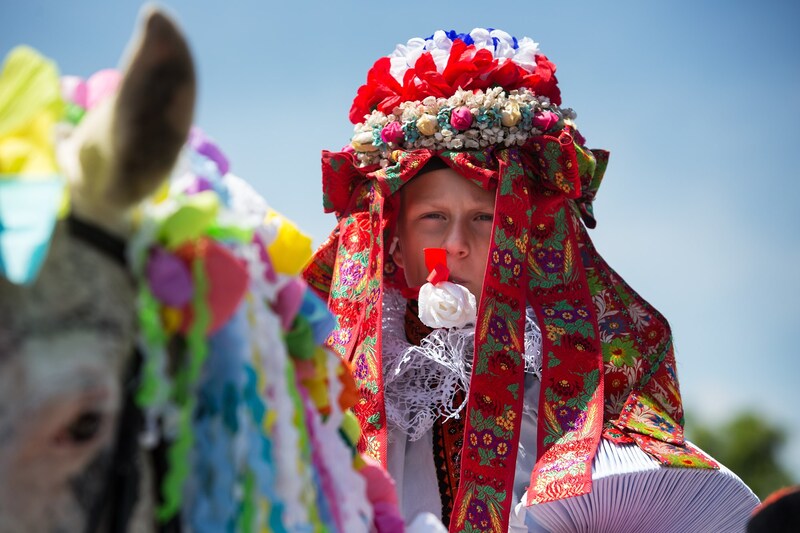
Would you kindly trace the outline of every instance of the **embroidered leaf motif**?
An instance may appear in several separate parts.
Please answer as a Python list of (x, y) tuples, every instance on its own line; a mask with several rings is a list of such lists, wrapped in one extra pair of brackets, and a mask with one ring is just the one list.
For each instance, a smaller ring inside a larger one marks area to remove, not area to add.
[[(471, 490), (467, 490), (461, 506), (458, 512), (457, 517), (456, 524), (460, 525), (464, 524), (469, 506), (470, 503), (473, 496), (473, 492)], [(468, 523), (466, 527), (471, 527)]]
[(588, 321), (579, 321), (576, 325), (576, 332), (580, 333), (586, 338), (595, 338), (594, 329), (592, 323)]
[(548, 142), (543, 151), (543, 155), (549, 164), (549, 168), (547, 170), (551, 173), (556, 171), (559, 167), (558, 160), (561, 154), (561, 148), (557, 142), (552, 141)]
[(476, 334), (476, 338), (486, 338), (487, 334), (489, 321), (494, 311), (496, 304), (496, 300), (490, 296), (485, 299), (485, 310), (482, 317)]
[(382, 425), (380, 422), (380, 414), (376, 413), (367, 418), (367, 422), (377, 429), (381, 429)]
[(494, 417), (490, 417), (484, 418), (480, 411), (476, 409), (471, 412), (471, 423), (473, 428), (476, 432), (489, 430), (493, 430), (496, 426)]
[[(537, 276), (543, 276), (543, 273), (535, 259), (535, 256), (533, 252), (536, 249), (532, 247), (530, 252), (528, 255), (528, 264), (529, 270), (533, 272)], [(535, 281), (531, 278), (531, 287), (535, 287)]]
[(537, 288), (546, 289), (550, 289), (559, 285), (561, 285), (561, 281), (557, 279), (553, 278), (537, 277), (531, 276), (529, 286), (533, 291)]
[(378, 388), (377, 383), (373, 380), (364, 380), (357, 383), (361, 388), (365, 389), (373, 394), (378, 394)]
[(478, 451), (480, 458), (480, 466), (491, 466), (492, 460), (496, 459), (496, 455), (493, 449), (487, 449), (482, 447), (478, 449)]
[(594, 298), (603, 291), (603, 286), (600, 281), (595, 269), (591, 268), (587, 268), (586, 271), (589, 288), (590, 295)]
[(344, 160), (336, 157), (332, 157), (328, 159), (328, 161), (333, 171), (338, 173), (344, 161)]
[(561, 398), (561, 396), (555, 393), (555, 392), (551, 387), (547, 387), (545, 390), (545, 396), (547, 401), (550, 402), (558, 402)]
[(500, 283), (505, 284), (509, 284), (510, 280), (514, 279), (517, 277), (513, 274), (513, 270), (501, 266), (499, 270), (500, 270)]
[(583, 410), (587, 404), (588, 404), (596, 389), (599, 381), (599, 370), (594, 370), (584, 374), (584, 385), (581, 394), (575, 397), (569, 399), (566, 403), (567, 406), (572, 407), (577, 407)]
[(590, 438), (595, 423), (595, 419), (599, 416), (599, 403), (596, 403), (589, 405), (585, 421), (575, 437), (582, 439), (586, 439)]
[[(501, 353), (505, 347), (503, 344), (491, 337), (488, 337), (486, 342), (480, 349), (478, 360), (473, 371), (476, 374), (483, 374), (489, 371), (488, 367), (490, 359), (497, 354)], [(518, 364), (519, 360), (519, 357), (514, 357), (514, 352), (507, 352), (514, 358), (514, 362)]]
[(507, 389), (512, 395), (515, 400), (518, 398), (518, 394), (519, 384), (512, 384), (507, 387)]
[[(554, 443), (562, 437), (563, 431), (561, 426), (558, 421), (551, 402), (554, 400), (548, 399), (548, 401), (544, 407), (544, 412), (545, 428), (546, 434), (543, 440), (544, 445)], [(547, 392), (550, 392), (549, 387)]]
[(566, 239), (567, 234), (566, 211), (563, 207), (555, 212), (552, 217), (553, 219), (553, 226), (554, 230), (550, 237), (544, 242), (544, 246), (552, 247), (555, 249), (560, 250), (564, 249), (562, 244)]
[[(513, 433), (513, 421), (516, 415), (511, 409), (511, 406), (507, 405), (504, 408), (504, 414), (502, 417), (498, 416), (492, 416), (484, 417), (478, 409), (475, 409), (470, 412), (470, 424), (474, 433), (489, 431), (497, 437), (503, 439), (510, 439)], [(503, 424), (502, 428), (500, 424)]]
[(512, 168), (508, 168), (504, 177), (499, 183), (500, 193), (505, 196), (510, 195), (513, 191), (513, 177), (516, 173), (512, 172)]
[(372, 363), (376, 354), (376, 337), (368, 336), (363, 339), (359, 352), (361, 354), (366, 358)]
[(495, 233), (494, 237), (494, 241), (498, 250), (512, 250), (516, 247), (515, 244), (515, 239), (513, 235), (506, 235), (505, 231), (502, 227), (498, 226)]

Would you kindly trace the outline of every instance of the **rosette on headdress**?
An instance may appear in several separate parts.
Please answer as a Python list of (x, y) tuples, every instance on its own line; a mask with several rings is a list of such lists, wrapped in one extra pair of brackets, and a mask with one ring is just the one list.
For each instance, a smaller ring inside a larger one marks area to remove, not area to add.
[[(351, 108), (350, 117), (356, 128), (350, 144), (342, 153), (322, 152), (323, 203), (327, 212), (335, 212), (339, 224), (305, 270), (306, 280), (327, 299), (338, 326), (327, 342), (352, 365), (361, 396), (355, 409), (364, 430), (361, 448), (385, 463), (387, 447), (381, 352), (381, 307), (384, 285), (405, 289), (404, 277), (388, 252), (398, 207), (398, 191), (435, 156), (484, 189), (496, 191), (494, 226), (476, 324), (474, 366), (469, 392), (459, 492), (455, 499), (450, 529), (507, 530), (522, 404), (525, 305), (533, 307), (544, 336), (542, 390), (539, 402), (538, 459), (527, 496), (528, 504), (548, 502), (591, 492), (591, 467), (601, 436), (619, 443), (635, 443), (663, 464), (715, 468), (709, 459), (685, 444), (680, 427), (683, 417), (669, 327), (664, 319), (613, 272), (594, 249), (584, 226), (594, 227), (592, 203), (606, 167), (608, 152), (587, 149), (573, 122), (575, 113), (562, 107), (554, 67), (531, 39), (517, 39), (501, 31), (479, 28), (467, 33), (438, 31), (426, 39), (412, 39), (373, 65)], [(496, 356), (515, 362), (498, 374), (488, 370)], [(491, 434), (492, 451), (481, 447), (483, 434)], [(676, 422), (662, 431), (656, 429), (658, 419)], [(609, 374), (626, 378), (610, 382)]]

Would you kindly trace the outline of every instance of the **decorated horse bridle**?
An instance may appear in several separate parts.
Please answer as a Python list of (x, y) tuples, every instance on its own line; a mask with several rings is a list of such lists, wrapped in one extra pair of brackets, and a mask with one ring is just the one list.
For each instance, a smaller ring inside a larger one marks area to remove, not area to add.
[[(86, 527), (86, 533), (97, 533), (101, 531), (123, 533), (128, 530), (128, 525), (137, 502), (142, 478), (138, 463), (139, 437), (144, 425), (143, 414), (135, 399), (138, 385), (143, 354), (134, 346), (123, 379), (123, 400), (110, 463), (99, 499), (95, 501), (90, 509)], [(126, 242), (118, 237), (93, 224), (70, 214), (66, 219), (67, 228), (71, 235), (90, 245), (127, 271)], [(162, 439), (150, 452), (150, 458), (154, 471), (154, 487), (156, 495), (167, 470), (166, 451), (168, 446)], [(158, 533), (177, 533), (181, 532), (180, 517), (177, 515), (168, 521), (157, 526)]]

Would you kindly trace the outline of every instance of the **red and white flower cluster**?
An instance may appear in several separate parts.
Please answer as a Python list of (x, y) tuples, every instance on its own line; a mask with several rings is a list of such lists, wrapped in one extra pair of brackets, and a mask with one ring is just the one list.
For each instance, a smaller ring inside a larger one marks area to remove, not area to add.
[(389, 115), (400, 102), (422, 100), (426, 97), (446, 98), (453, 95), (458, 89), (471, 90), (484, 90), (498, 86), (507, 91), (525, 88), (540, 96), (546, 96), (553, 104), (560, 105), (561, 101), (555, 73), (556, 67), (539, 51), (537, 43), (527, 37), (519, 40), (502, 31), (477, 28), (466, 34), (438, 30), (428, 39), (414, 38), (398, 46), (390, 56), (380, 58), (369, 71), (366, 83), (360, 88), (351, 108), (350, 119), (355, 124), (363, 121), (364, 117), (376, 109)]

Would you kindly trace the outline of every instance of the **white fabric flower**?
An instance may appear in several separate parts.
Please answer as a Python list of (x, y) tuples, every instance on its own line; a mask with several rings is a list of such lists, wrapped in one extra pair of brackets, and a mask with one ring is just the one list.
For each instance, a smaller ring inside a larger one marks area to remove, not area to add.
[(426, 42), (426, 48), (431, 51), (436, 50), (440, 50), (448, 52), (452, 46), (452, 41), (443, 30), (437, 30), (433, 35), (431, 39)]
[(539, 52), (539, 44), (526, 36), (518, 41), (518, 47), (515, 52), (513, 58), (514, 62), (529, 72), (533, 72), (536, 67), (536, 61), (535, 57)]
[(512, 36), (504, 31), (495, 29), (490, 32), (491, 37), (496, 40), (494, 52), (494, 58), (511, 58), (515, 56), (514, 41)]
[(400, 83), (402, 83), (405, 72), (416, 63), (417, 60), (425, 50), (426, 41), (421, 38), (412, 38), (405, 44), (398, 44), (393, 52), (389, 55), (390, 59), (390, 74)]
[[(403, 79), (407, 70), (414, 67), (420, 56), (425, 52), (430, 52), (437, 67), (437, 71), (441, 73), (446, 67), (453, 41), (448, 37), (446, 32), (438, 29), (428, 40), (417, 37), (409, 40), (404, 44), (398, 44), (390, 55), (390, 73), (399, 83), (403, 83)], [(533, 72), (536, 67), (535, 57), (539, 52), (539, 44), (527, 37), (518, 40), (516, 49), (514, 46), (514, 38), (506, 32), (496, 29), (490, 31), (484, 28), (475, 28), (469, 34), (472, 39), (476, 49), (488, 49), (494, 57), (502, 61), (510, 59), (529, 72)]]
[(483, 28), (474, 28), (469, 34), (472, 39), (474, 44), (477, 49), (488, 49), (494, 53), (494, 44), (489, 31)]
[(463, 327), (468, 324), (474, 324), (477, 316), (477, 309), (475, 296), (465, 287), (451, 282), (444, 281), (434, 285), (428, 282), (422, 286), (419, 293), (419, 317), (422, 322), (429, 327), (436, 328)]

